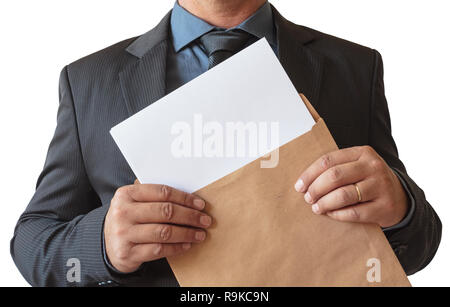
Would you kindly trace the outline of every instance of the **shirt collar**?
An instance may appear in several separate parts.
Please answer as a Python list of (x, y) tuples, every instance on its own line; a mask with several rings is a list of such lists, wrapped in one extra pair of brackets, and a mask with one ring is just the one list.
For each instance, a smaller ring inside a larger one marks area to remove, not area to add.
[(272, 9), (270, 4), (267, 0), (266, 3), (262, 6), (252, 15), (235, 28), (233, 29), (240, 29), (245, 31), (253, 35), (259, 39), (265, 37), (272, 46), (276, 46), (275, 30), (272, 13)]
[[(178, 4), (177, 0), (171, 14), (171, 29), (173, 44), (176, 53), (186, 46), (206, 33), (216, 28), (216, 27), (193, 15)], [(237, 26), (228, 30), (241, 29), (259, 38), (265, 37), (272, 46), (276, 45), (275, 31), (273, 21), (272, 10), (268, 1), (263, 6), (258, 9), (254, 14)]]

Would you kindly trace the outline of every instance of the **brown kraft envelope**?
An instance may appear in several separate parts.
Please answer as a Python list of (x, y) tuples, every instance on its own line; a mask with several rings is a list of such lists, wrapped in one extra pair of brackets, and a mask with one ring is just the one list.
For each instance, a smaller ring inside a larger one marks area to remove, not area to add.
[(294, 184), (303, 170), (322, 155), (338, 148), (325, 124), (305, 97), (301, 96), (316, 122), (311, 131), (304, 134), (279, 148), (279, 162), (276, 168), (261, 168), (260, 162), (262, 158), (254, 161), (234, 172), (203, 188), (195, 193), (207, 202), (206, 212), (213, 216), (214, 222), (208, 231), (207, 239), (202, 244), (194, 244), (189, 252), (167, 259), (178, 281), (181, 286), (385, 286), (410, 286), (408, 279), (380, 227), (370, 224), (348, 223), (339, 222), (325, 216), (315, 215), (300, 193), (295, 191)]

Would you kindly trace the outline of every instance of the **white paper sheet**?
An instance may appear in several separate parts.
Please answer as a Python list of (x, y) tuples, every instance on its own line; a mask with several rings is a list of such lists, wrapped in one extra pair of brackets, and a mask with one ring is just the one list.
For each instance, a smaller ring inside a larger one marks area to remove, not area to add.
[[(137, 113), (111, 129), (112, 136), (140, 182), (164, 184), (189, 192), (193, 192), (215, 181), (310, 130), (315, 123), (265, 38), (261, 39), (232, 57)], [(272, 155), (272, 162), (277, 158)]]

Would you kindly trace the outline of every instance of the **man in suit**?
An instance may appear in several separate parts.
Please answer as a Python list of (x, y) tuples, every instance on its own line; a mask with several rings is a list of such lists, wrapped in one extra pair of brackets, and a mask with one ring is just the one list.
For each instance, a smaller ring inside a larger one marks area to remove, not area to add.
[[(139, 37), (126, 40), (72, 63), (63, 69), (60, 79), (60, 103), (55, 134), (50, 146), (44, 168), (38, 180), (35, 195), (19, 220), (11, 244), (11, 252), (15, 262), (26, 280), (33, 285), (136, 285), (173, 286), (178, 285), (164, 257), (181, 253), (204, 240), (212, 218), (202, 211), (205, 204), (200, 198), (166, 186), (134, 183), (135, 177), (109, 134), (110, 128), (259, 39), (266, 38), (298, 91), (304, 93), (325, 120), (340, 149), (317, 160), (292, 184), (316, 214), (325, 214), (336, 220), (378, 224), (383, 230), (405, 271), (410, 275), (425, 267), (436, 253), (441, 238), (441, 223), (422, 191), (408, 175), (398, 155), (391, 133), (389, 113), (384, 93), (382, 59), (377, 51), (291, 23), (285, 19), (265, 0), (180, 0), (154, 29)], [(67, 275), (71, 259), (78, 259), (81, 268), (79, 279), (74, 283)]]

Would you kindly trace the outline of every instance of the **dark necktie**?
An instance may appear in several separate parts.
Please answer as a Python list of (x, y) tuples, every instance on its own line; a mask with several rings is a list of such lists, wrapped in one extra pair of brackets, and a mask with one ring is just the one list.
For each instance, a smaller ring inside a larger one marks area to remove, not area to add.
[(221, 30), (214, 30), (200, 37), (200, 42), (203, 46), (206, 53), (208, 57), (209, 63), (208, 70), (227, 59), (242, 49), (252, 36), (252, 35), (240, 30), (233, 30), (229, 31)]

